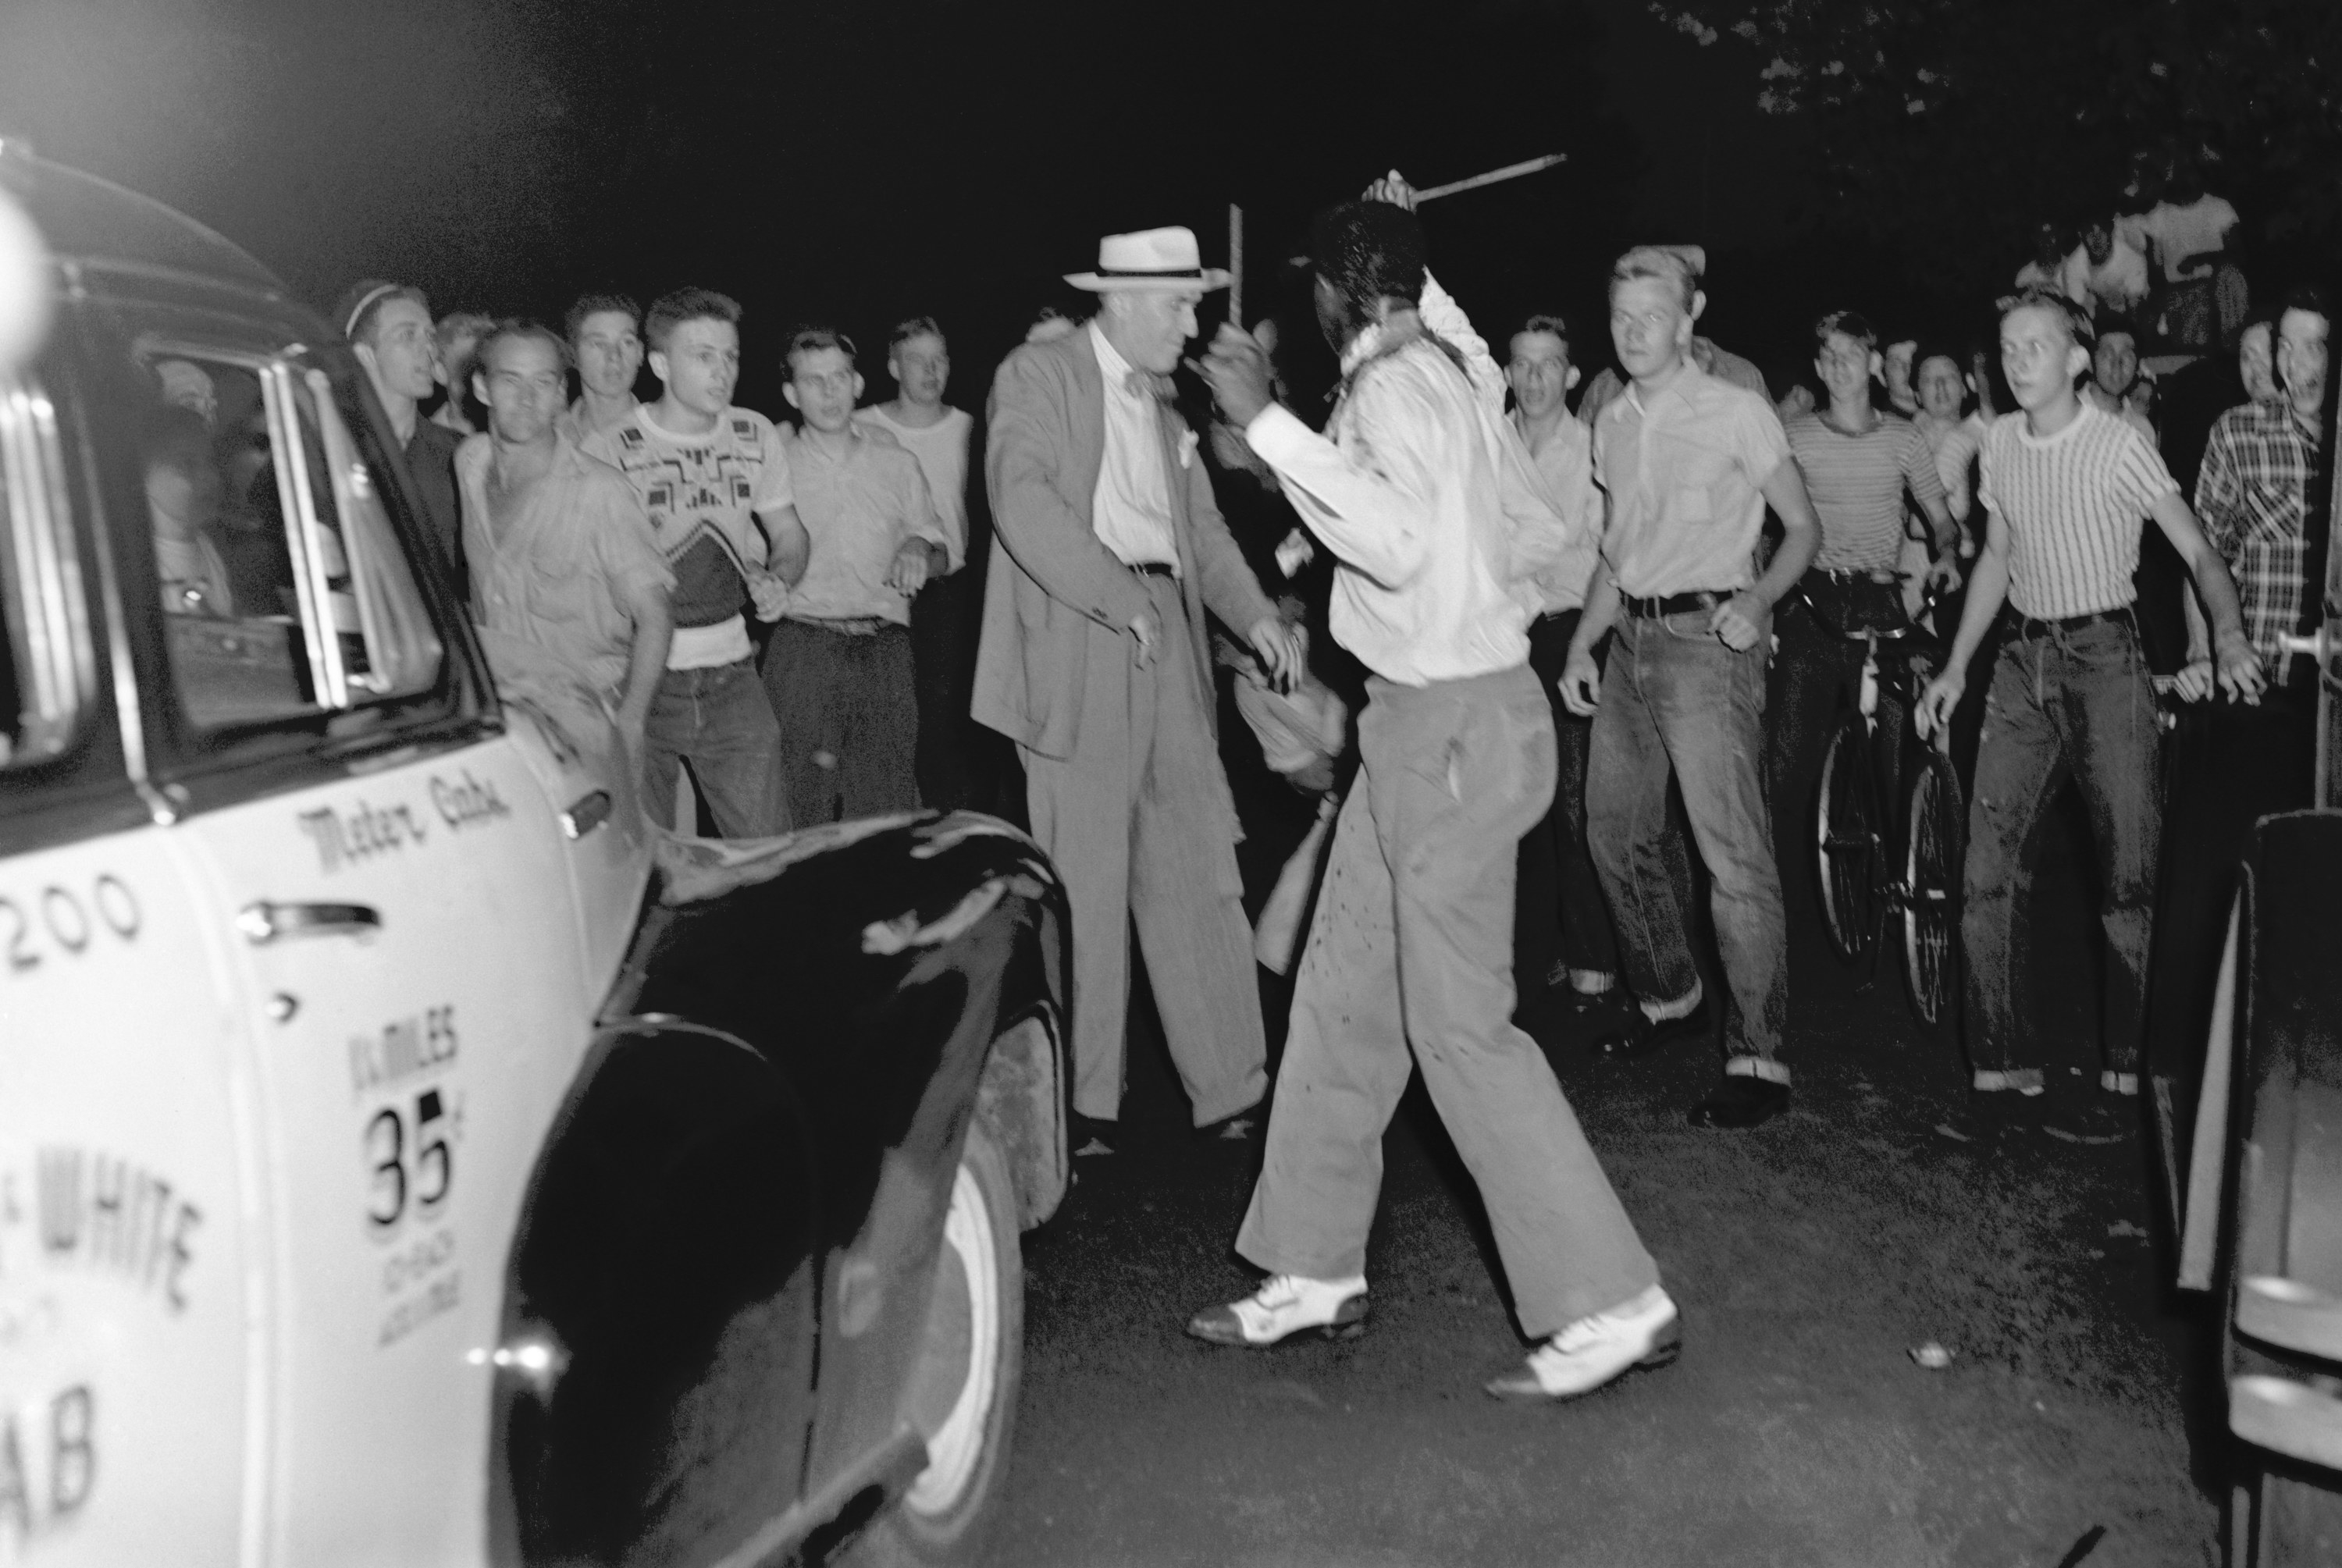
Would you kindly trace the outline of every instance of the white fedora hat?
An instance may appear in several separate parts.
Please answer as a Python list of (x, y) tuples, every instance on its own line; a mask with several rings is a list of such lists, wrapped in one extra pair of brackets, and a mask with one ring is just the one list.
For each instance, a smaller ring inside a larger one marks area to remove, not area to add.
[(1101, 239), (1096, 271), (1065, 275), (1066, 282), (1086, 291), (1218, 289), (1227, 286), (1230, 275), (1225, 269), (1201, 267), (1198, 242), (1193, 231), (1182, 225), (1108, 236)]

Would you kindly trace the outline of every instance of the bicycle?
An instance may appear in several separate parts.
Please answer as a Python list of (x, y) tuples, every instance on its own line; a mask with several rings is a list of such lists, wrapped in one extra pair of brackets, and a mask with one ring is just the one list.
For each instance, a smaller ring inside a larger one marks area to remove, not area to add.
[[(1866, 647), (1857, 702), (1837, 724), (1825, 755), (1816, 804), (1815, 837), (1825, 924), (1842, 961), (1872, 964), (1866, 986), (1875, 981), (1877, 950), (1889, 922), (1899, 916), (1907, 990), (1915, 1015), (1933, 1028), (1955, 1018), (1959, 987), (1959, 906), (1965, 850), (1966, 804), (1957, 772), (1944, 749), (1915, 740), (1916, 727), (1907, 724), (1903, 745), (1904, 776), (1909, 780), (1898, 822), (1889, 822), (1880, 804), (1889, 788), (1873, 744), (1881, 680), (1891, 681), (1910, 714), (1927, 681), (1912, 659), (1933, 636), (1916, 619), (1897, 629), (1870, 629), (1859, 635)], [(1886, 853), (1893, 832), (1893, 862)]]

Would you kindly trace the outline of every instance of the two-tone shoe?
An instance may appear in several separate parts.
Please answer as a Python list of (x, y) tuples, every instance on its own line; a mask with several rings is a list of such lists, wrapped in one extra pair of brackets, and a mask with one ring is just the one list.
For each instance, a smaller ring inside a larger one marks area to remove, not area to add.
[(1364, 1333), (1370, 1301), (1363, 1276), (1336, 1281), (1313, 1280), (1288, 1273), (1269, 1277), (1253, 1295), (1196, 1313), (1186, 1327), (1190, 1335), (1216, 1344), (1265, 1348), (1303, 1333), (1332, 1339), (1354, 1338)]
[(1583, 1395), (1636, 1370), (1666, 1365), (1679, 1355), (1682, 1336), (1679, 1313), (1665, 1291), (1655, 1284), (1622, 1305), (1573, 1322), (1530, 1353), (1522, 1370), (1490, 1381), (1485, 1390), (1499, 1400), (1536, 1403), (1565, 1400)]

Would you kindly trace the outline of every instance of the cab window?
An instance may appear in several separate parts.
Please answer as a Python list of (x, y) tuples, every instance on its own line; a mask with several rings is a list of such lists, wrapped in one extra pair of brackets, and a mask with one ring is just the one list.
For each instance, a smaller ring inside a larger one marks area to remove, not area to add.
[(171, 674), (184, 714), (201, 731), (262, 724), (415, 695), (435, 684), (445, 654), (381, 501), (375, 479), (351, 434), (351, 417), (325, 373), (291, 360), (238, 356), (193, 346), (151, 342), (140, 345), (136, 451)]
[(29, 385), (0, 378), (0, 773), (53, 758), (66, 750), (91, 693), (93, 663), (71, 518), (59, 456), (54, 410), (45, 394)]

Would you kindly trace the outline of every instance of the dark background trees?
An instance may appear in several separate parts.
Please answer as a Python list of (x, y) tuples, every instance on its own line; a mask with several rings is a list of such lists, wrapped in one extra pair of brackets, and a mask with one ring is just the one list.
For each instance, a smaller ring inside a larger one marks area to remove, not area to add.
[(1668, 0), (1651, 8), (1686, 34), (1746, 67), (1746, 89), (1767, 111), (1810, 125), (1823, 199), (1820, 230), (1868, 250), (1938, 300), (1973, 299), (2002, 287), (2032, 250), (2033, 225), (2047, 218), (2067, 225), (2153, 203), (2164, 172), (2180, 159), (2197, 160), (2209, 186), (2238, 207), (2248, 265), (2263, 285), (2298, 272), (2321, 270), (2342, 234), (2342, 6), (2324, 0)]

